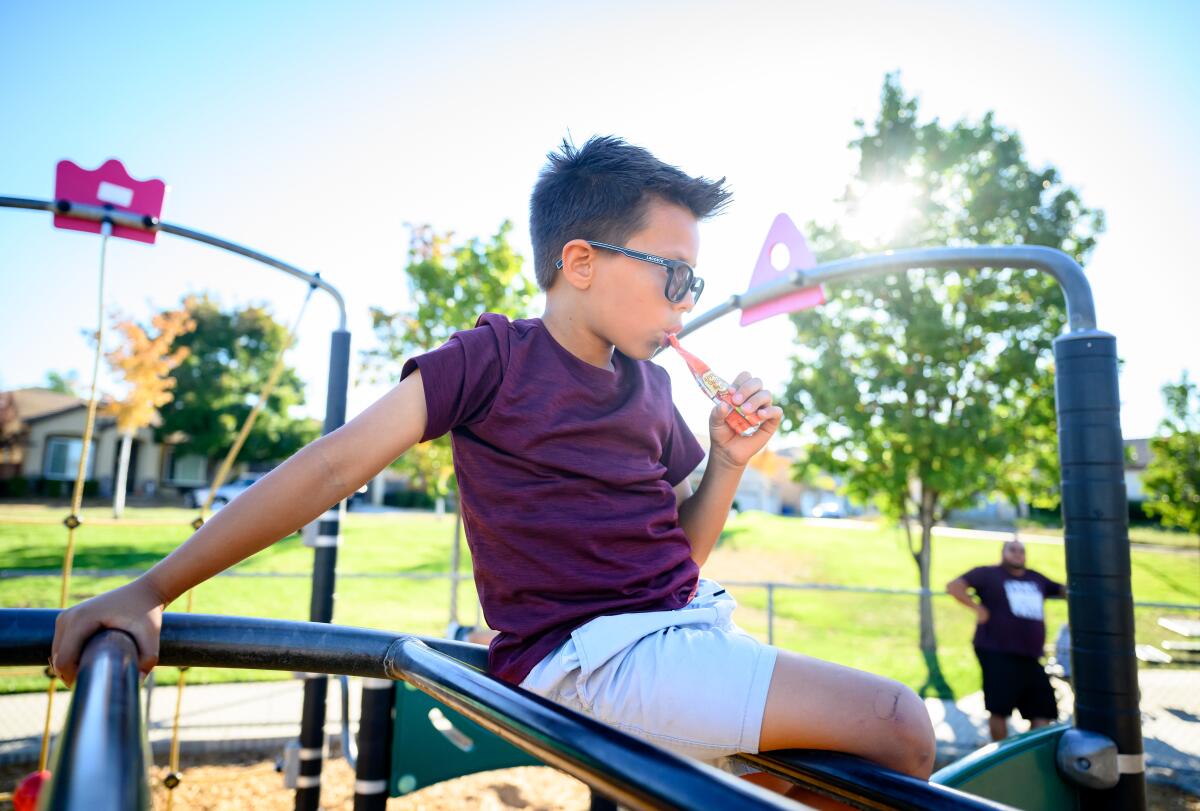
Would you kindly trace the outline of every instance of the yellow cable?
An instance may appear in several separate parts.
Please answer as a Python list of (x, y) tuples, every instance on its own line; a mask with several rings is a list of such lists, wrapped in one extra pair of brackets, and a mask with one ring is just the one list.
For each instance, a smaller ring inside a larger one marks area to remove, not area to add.
[[(73, 561), (76, 528), (80, 525), (80, 517), (86, 472), (97, 407), (97, 381), (102, 349), (104, 326), (104, 291), (106, 246), (113, 227), (111, 222), (106, 220), (102, 223), (98, 291), (98, 320), (90, 395), (80, 457), (73, 489), (71, 513), (65, 521), (68, 531), (67, 547), (64, 556), (59, 606), (60, 610), (66, 609)], [(51, 674), (49, 678), (46, 715), (39, 757), (39, 770), (45, 770), (48, 757), (50, 730), (57, 676)]]

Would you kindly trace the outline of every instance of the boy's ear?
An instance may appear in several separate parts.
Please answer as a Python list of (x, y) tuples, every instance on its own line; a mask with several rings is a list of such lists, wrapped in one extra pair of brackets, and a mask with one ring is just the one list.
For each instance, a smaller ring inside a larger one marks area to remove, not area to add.
[(567, 284), (579, 290), (586, 290), (591, 286), (595, 272), (595, 260), (598, 252), (583, 239), (568, 241), (564, 246), (562, 256), (562, 274)]

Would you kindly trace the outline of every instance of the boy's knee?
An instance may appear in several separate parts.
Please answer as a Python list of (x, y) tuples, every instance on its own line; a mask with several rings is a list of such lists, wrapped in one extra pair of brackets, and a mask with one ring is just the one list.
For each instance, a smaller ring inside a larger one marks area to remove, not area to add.
[(874, 709), (878, 719), (886, 723), (890, 728), (884, 744), (889, 749), (888, 766), (904, 773), (924, 779), (931, 774), (936, 752), (936, 743), (931, 721), (923, 701), (909, 688), (896, 682), (877, 691)]

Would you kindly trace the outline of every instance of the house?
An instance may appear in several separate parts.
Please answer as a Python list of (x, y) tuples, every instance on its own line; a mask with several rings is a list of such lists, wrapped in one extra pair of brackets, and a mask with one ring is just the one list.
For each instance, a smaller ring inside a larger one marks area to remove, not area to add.
[[(819, 504), (836, 501), (845, 509), (849, 508), (844, 498), (837, 494), (838, 484), (831, 476), (819, 477), (822, 481), (806, 483), (793, 480), (793, 466), (800, 453), (800, 449), (790, 448), (777, 451), (765, 448), (752, 458), (742, 475), (735, 497), (735, 504), (739, 510), (757, 510), (774, 514), (795, 515), (808, 515)], [(700, 433), (697, 437), (707, 455), (689, 477), (694, 490), (698, 487), (707, 465), (708, 436)]]
[[(40, 388), (24, 388), (0, 394), (5, 403), (0, 412), (9, 415), (3, 430), (8, 441), (0, 446), (0, 481), (23, 479), (26, 483), (19, 488), (8, 486), (8, 494), (63, 495), (77, 476), (87, 415), (87, 399)], [(175, 454), (172, 444), (155, 442), (152, 427), (136, 431), (131, 447), (127, 487), (130, 494), (150, 495), (168, 488), (183, 491), (206, 484), (210, 465), (204, 456)], [(113, 418), (103, 415), (102, 403), (95, 422), (84, 482), (95, 482), (90, 487), (98, 496), (111, 496), (116, 478), (121, 438)]]
[(1151, 457), (1150, 444), (1150, 438), (1124, 439), (1125, 460), (1124, 469), (1124, 477), (1128, 502), (1134, 503), (1144, 502), (1146, 495), (1141, 481)]

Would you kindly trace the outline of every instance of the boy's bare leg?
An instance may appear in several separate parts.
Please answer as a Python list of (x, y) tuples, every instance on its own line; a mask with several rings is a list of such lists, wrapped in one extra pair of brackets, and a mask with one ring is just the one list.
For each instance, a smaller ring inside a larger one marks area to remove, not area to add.
[(780, 649), (770, 684), (760, 736), (760, 752), (778, 749), (805, 748), (838, 751), (861, 756), (894, 770), (926, 780), (932, 771), (936, 750), (932, 724), (923, 702), (911, 689), (893, 680)]
[(989, 717), (989, 729), (992, 740), (997, 742), (1005, 739), (1008, 734), (1008, 717), (993, 713)]

